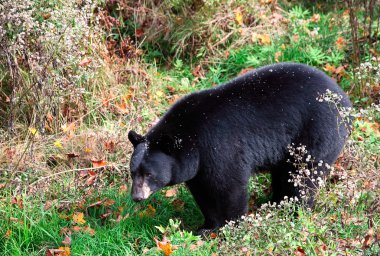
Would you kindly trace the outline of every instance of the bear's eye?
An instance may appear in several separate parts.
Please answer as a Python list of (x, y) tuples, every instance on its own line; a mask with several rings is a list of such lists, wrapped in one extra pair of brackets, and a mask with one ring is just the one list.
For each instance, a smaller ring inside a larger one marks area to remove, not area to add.
[(153, 175), (150, 173), (145, 173), (145, 177), (151, 177)]

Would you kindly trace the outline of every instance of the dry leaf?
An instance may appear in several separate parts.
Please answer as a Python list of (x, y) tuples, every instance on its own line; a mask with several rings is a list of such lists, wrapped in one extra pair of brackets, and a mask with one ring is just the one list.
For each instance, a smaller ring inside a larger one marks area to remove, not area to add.
[(176, 196), (177, 192), (177, 189), (176, 188), (172, 188), (172, 189), (167, 190), (165, 194), (166, 197), (172, 197)]
[(63, 244), (68, 247), (71, 245), (71, 238), (67, 235), (65, 235), (65, 237), (63, 241), (62, 240), (62, 244)]
[(115, 144), (116, 146), (115, 142), (111, 141), (108, 141), (104, 143), (104, 146), (106, 150), (110, 152), (114, 152), (115, 150)]
[(16, 195), (18, 196), (12, 198), (11, 200), (11, 204), (14, 204), (19, 205), (17, 206), (21, 209), (23, 209), (23, 200), (21, 196), (20, 195)]
[(74, 223), (79, 224), (80, 224), (80, 225), (85, 223), (86, 221), (84, 219), (84, 214), (81, 212), (76, 212), (74, 213), (72, 218)]
[(258, 38), (261, 44), (264, 45), (270, 45), (271, 43), (271, 39), (269, 35), (267, 34), (260, 34), (262, 35), (258, 35)]
[(73, 122), (68, 124), (67, 123), (61, 126), (62, 131), (67, 134), (68, 134), (72, 132), (76, 129), (76, 124)]
[(106, 199), (106, 201), (105, 199), (103, 205), (107, 207), (112, 205), (115, 204), (115, 200), (110, 199)]
[(337, 47), (339, 50), (343, 49), (346, 45), (347, 43), (343, 37), (338, 37), (335, 43)]
[(82, 229), (82, 227), (78, 226), (73, 226), (71, 229), (72, 231), (77, 233), (81, 231)]
[(11, 234), (12, 234), (12, 230), (8, 229), (5, 234), (5, 236), (4, 234), (5, 238), (8, 238), (6, 239), (10, 238)]
[(283, 52), (279, 51), (275, 53), (275, 61), (277, 62), (281, 61), (279, 59), (282, 55), (282, 53)]
[(81, 60), (79, 64), (79, 66), (83, 67), (87, 67), (92, 61), (92, 59), (90, 58), (85, 58)]
[(334, 65), (330, 65), (328, 62), (324, 67), (323, 69), (328, 72), (333, 73), (335, 73), (336, 69)]
[(244, 25), (243, 20), (244, 19), (243, 16), (242, 11), (241, 13), (240, 9), (237, 9), (235, 12), (235, 19), (237, 23), (241, 26)]
[(124, 184), (120, 186), (119, 191), (119, 195), (126, 194), (128, 190), (128, 186)]
[(107, 165), (107, 162), (103, 160), (98, 160), (92, 159), (91, 161), (93, 165), (94, 168), (97, 168), (102, 167)]
[(320, 14), (314, 14), (310, 19), (310, 21), (314, 23), (318, 23), (320, 20)]
[(83, 229), (83, 231), (91, 236), (94, 236), (95, 234), (95, 230), (89, 227), (90, 226), (85, 226)]
[(306, 255), (304, 250), (302, 248), (298, 247), (296, 251), (293, 253), (297, 256), (305, 256)]

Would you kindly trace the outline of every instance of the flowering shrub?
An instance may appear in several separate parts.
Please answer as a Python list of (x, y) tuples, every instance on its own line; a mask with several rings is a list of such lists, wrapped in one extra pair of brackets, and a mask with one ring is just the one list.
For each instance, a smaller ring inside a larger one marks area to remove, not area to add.
[(0, 62), (2, 67), (6, 72), (6, 79), (2, 82), (3, 92), (9, 104), (2, 107), (6, 115), (1, 117), (8, 121), (8, 128), (12, 130), (15, 128), (15, 122), (21, 121), (37, 128), (42, 134), (47, 129), (55, 129), (47, 125), (47, 120), (54, 118), (60, 119), (62, 117), (66, 120), (78, 118), (79, 113), (86, 110), (82, 99), (85, 92), (89, 89), (87, 84), (93, 75), (98, 64), (95, 54), (86, 63), (86, 55), (92, 51), (96, 51), (94, 41), (100, 42), (102, 34), (99, 28), (93, 25), (98, 22), (92, 11), (96, 6), (95, 1), (84, 0), (80, 2), (74, 0), (41, 2), (28, 0), (19, 0), (11, 1), (7, 0), (0, 5), (0, 43), (2, 47), (0, 54)]

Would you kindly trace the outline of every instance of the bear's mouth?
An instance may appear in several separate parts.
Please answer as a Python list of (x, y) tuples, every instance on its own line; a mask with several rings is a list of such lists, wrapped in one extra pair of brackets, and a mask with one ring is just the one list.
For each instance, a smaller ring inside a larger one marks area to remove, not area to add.
[(147, 199), (154, 191), (150, 188), (146, 182), (142, 182), (144, 183), (140, 186), (132, 186), (132, 198), (134, 201), (139, 202)]

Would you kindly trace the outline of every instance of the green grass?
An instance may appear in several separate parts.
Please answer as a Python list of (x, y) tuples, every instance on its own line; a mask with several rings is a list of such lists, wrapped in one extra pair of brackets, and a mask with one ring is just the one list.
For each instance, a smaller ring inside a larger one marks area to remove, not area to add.
[[(1, 141), (0, 170), (0, 255), (46, 255), (47, 250), (64, 246), (65, 232), (71, 237), (70, 255), (163, 255), (162, 251), (158, 250), (155, 240), (162, 241), (165, 237), (172, 243), (173, 255), (211, 255), (214, 251), (218, 255), (292, 255), (303, 250), (308, 255), (376, 255), (380, 253), (379, 158), (378, 110), (369, 107), (360, 120), (355, 120), (352, 138), (326, 188), (320, 191), (316, 208), (311, 211), (301, 208), (295, 209), (292, 205), (281, 208), (260, 209), (270, 198), (270, 174), (261, 174), (252, 178), (250, 183), (249, 216), (243, 221), (226, 227), (213, 239), (196, 237), (193, 232), (202, 224), (203, 218), (191, 195), (184, 186), (179, 186), (175, 197), (165, 197), (165, 190), (156, 193), (147, 201), (139, 204), (132, 201), (129, 192), (119, 193), (119, 188), (123, 185), (131, 149), (126, 134), (131, 128), (144, 132), (155, 119), (161, 116), (178, 97), (225, 82), (238, 75), (242, 70), (276, 62), (287, 61), (306, 63), (322, 69), (328, 64), (338, 67), (348, 64), (343, 75), (338, 76), (331, 71), (325, 72), (338, 79), (341, 86), (347, 91), (357, 84), (354, 67), (351, 63), (349, 29), (348, 21), (341, 11), (319, 13), (315, 5), (309, 8), (283, 5), (286, 33), (270, 34), (271, 43), (266, 44), (243, 37), (235, 20), (235, 8), (242, 7), (245, 27), (254, 23), (257, 13), (246, 6), (256, 5), (250, 1), (231, 1), (215, 0), (215, 5), (191, 14), (197, 7), (191, 6), (189, 1), (167, 1), (157, 13), (168, 14), (168, 23), (164, 24), (170, 33), (165, 39), (163, 33), (155, 40), (138, 41), (128, 46), (140, 48), (141, 55), (125, 58), (103, 52), (107, 45), (105, 34), (117, 40), (133, 37), (139, 25), (136, 16), (124, 20), (120, 13), (114, 12), (110, 14), (123, 22), (123, 27), (114, 28), (106, 33), (96, 32), (87, 45), (76, 44), (72, 53), (71, 63), (57, 49), (67, 50), (63, 44), (46, 45), (48, 59), (58, 58), (63, 64), (42, 63), (44, 74), (30, 73), (27, 66), (19, 66), (20, 77), (15, 106), (16, 134), (11, 135), (6, 132), (10, 111), (4, 96), (9, 96), (12, 90), (8, 62), (0, 63), (0, 110), (4, 120), (1, 135), (8, 134), (6, 141)], [(36, 19), (40, 22), (54, 23), (57, 31), (64, 34), (61, 23), (75, 25), (70, 21), (54, 20), (54, 16), (45, 20), (45, 8), (63, 8), (63, 2), (56, 1), (35, 3), (38, 7)], [(97, 181), (89, 186), (76, 168), (91, 169), (91, 159), (104, 159), (112, 166), (96, 173)], [(31, 136), (28, 127), (44, 127), (35, 118), (54, 111), (52, 131), (38, 137)], [(351, 97), (358, 107), (377, 100), (370, 94), (354, 91)], [(30, 89), (36, 78), (44, 78), (41, 83), (54, 92), (52, 97), (43, 97), (43, 92)], [(62, 124), (75, 122), (79, 126), (72, 134), (62, 131)], [(94, 67), (78, 67), (78, 63), (84, 57), (92, 58)], [(85, 224), (73, 223), (73, 213), (84, 213)], [(117, 106), (128, 96), (126, 113), (117, 112)], [(369, 71), (363, 82), (376, 83), (377, 77)], [(232, 37), (216, 47), (210, 47), (231, 31)], [(73, 88), (60, 91), (60, 80), (67, 81)], [(115, 150), (107, 150), (104, 145), (108, 140), (116, 143)], [(220, 24), (211, 24), (209, 18), (227, 18)], [(31, 182), (50, 175), (54, 176), (30, 187)], [(11, 199), (16, 196), (23, 198), (22, 208)], [(47, 166), (45, 162), (51, 157), (57, 157), (57, 163)], [(177, 18), (195, 18), (188, 22), (175, 24)], [(62, 140), (63, 148), (53, 146), (56, 139)], [(372, 55), (365, 51), (362, 60), (369, 61)], [(68, 114), (63, 112), (61, 100), (68, 105)], [(78, 96), (75, 90), (82, 86), (86, 91)], [(340, 36), (348, 45), (335, 44)], [(258, 27), (253, 28), (256, 33), (267, 33)], [(107, 206), (102, 200), (114, 200), (113, 204)], [(36, 50), (31, 39), (28, 51)], [(10, 27), (12, 36), (17, 34), (16, 27)], [(267, 16), (272, 12), (259, 5)], [(81, 33), (72, 33), (79, 42)], [(71, 152), (79, 155), (74, 158), (67, 157)], [(111, 99), (108, 106), (104, 106), (104, 99)], [(53, 206), (46, 210), (45, 205), (52, 202)], [(293, 216), (292, 211), (298, 211), (298, 217)], [(95, 232), (92, 236), (85, 227)], [(58, 174), (67, 170), (67, 176)], [(71, 230), (79, 225), (80, 231)], [(97, 207), (90, 205), (101, 201)], [(346, 179), (338, 180), (346, 174)], [(378, 51), (379, 43), (374, 46)]]
[[(0, 251), (7, 255), (41, 255), (49, 248), (56, 248), (63, 246), (64, 234), (64, 228), (71, 228), (75, 226), (83, 227), (87, 226), (94, 230), (95, 234), (91, 235), (82, 230), (77, 232), (71, 230), (71, 255), (132, 255), (141, 254), (144, 248), (152, 249), (152, 254), (156, 245), (153, 238), (162, 239), (163, 235), (155, 226), (168, 226), (170, 219), (181, 219), (181, 229), (189, 230), (189, 232), (181, 232), (182, 236), (177, 236), (181, 233), (176, 229), (175, 239), (171, 240), (174, 245), (183, 246), (186, 241), (188, 246), (197, 242), (200, 238), (190, 233), (190, 230), (195, 230), (201, 223), (202, 217), (192, 197), (185, 188), (180, 187), (175, 198), (166, 198), (163, 192), (157, 193), (144, 203), (137, 204), (132, 201), (130, 195), (124, 194), (120, 195), (116, 189), (105, 190), (79, 203), (58, 201), (49, 209), (45, 210), (43, 202), (27, 196), (23, 197), (23, 205), (21, 210), (17, 204), (12, 204), (8, 201), (1, 202), (0, 215), (1, 219), (0, 226), (1, 233), (0, 244)], [(210, 241), (197, 249), (193, 252), (206, 256), (212, 245)], [(72, 217), (75, 212), (84, 212), (85, 224), (78, 224), (74, 222)], [(100, 205), (91, 207), (89, 205), (104, 199), (114, 200), (114, 204), (109, 206)], [(190, 248), (180, 248), (175, 256), (184, 253), (189, 253)], [(61, 204), (70, 203), (70, 210), (66, 210)], [(108, 218), (102, 219), (101, 215), (111, 211)], [(117, 221), (119, 213), (124, 219)], [(4, 235), (8, 230), (12, 231), (9, 236)], [(180, 202), (178, 207), (175, 202)]]

